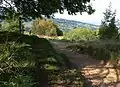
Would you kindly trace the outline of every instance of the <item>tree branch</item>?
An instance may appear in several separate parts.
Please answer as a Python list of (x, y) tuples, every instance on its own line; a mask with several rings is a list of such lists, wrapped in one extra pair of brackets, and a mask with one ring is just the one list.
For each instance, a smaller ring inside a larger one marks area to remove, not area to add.
[(2, 0), (6, 3), (11, 7), (12, 7), (11, 3), (7, 2), (9, 1), (4, 0)]

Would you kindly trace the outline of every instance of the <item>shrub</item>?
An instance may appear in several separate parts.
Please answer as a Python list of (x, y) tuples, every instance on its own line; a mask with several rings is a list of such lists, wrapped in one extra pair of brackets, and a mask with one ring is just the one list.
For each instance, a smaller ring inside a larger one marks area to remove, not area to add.
[(58, 29), (60, 28), (56, 27), (58, 26), (56, 25), (50, 20), (46, 19), (41, 19), (39, 18), (35, 20), (32, 25), (32, 33), (36, 35), (40, 35), (53, 36), (59, 36), (63, 35), (62, 31)]
[(77, 41), (84, 40), (96, 40), (98, 37), (98, 30), (93, 30), (80, 28), (76, 28), (78, 29), (74, 29), (66, 33), (64, 38), (68, 39), (69, 40)]
[(9, 22), (6, 21), (2, 22), (1, 27), (2, 31), (17, 32), (19, 31), (19, 25), (18, 20), (12, 20)]
[(30, 54), (32, 54), (29, 49), (28, 47), (30, 46), (28, 44), (24, 44), (23, 42), (23, 44), (19, 43), (17, 43), (13, 41), (14, 42), (8, 42), (5, 44), (1, 44), (0, 47), (0, 66), (2, 66), (2, 64), (6, 66), (2, 68), (4, 68), (9, 65), (9, 67), (24, 67), (33, 66), (30, 64), (33, 64), (31, 60), (32, 60), (33, 56)]
[[(34, 87), (32, 86), (36, 84), (32, 84), (35, 82), (32, 82), (34, 78), (29, 74), (33, 73), (29, 71), (26, 67), (33, 67), (35, 66), (35, 62), (31, 59), (34, 57), (30, 54), (32, 54), (29, 49), (28, 46), (30, 45), (23, 43), (19, 43), (15, 41), (9, 41), (8, 39), (4, 38), (5, 39), (6, 39), (5, 43), (0, 43), (0, 87)], [(25, 72), (29, 72), (30, 73), (25, 73)], [(20, 74), (21, 72), (21, 76)]]
[(32, 76), (20, 74), (16, 74), (18, 75), (14, 75), (10, 77), (9, 81), (4, 82), (6, 81), (1, 81), (0, 83), (0, 87), (32, 87), (37, 83), (34, 83), (33, 79), (34, 80)]
[(119, 61), (120, 59), (119, 55), (120, 51), (120, 42), (113, 40), (100, 40), (96, 41), (85, 41), (81, 42), (76, 45), (72, 45), (67, 48), (73, 49), (73, 50), (78, 52), (81, 53), (86, 53), (96, 59), (101, 60), (108, 61), (112, 59), (112, 60), (116, 60), (116, 57)]

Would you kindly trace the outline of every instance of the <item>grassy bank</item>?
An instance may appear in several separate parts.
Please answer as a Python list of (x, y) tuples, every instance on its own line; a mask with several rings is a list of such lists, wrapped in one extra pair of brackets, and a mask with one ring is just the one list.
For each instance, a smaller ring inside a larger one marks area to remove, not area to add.
[[(65, 72), (65, 69), (69, 69), (70, 64), (69, 61), (66, 56), (62, 54), (58, 54), (51, 45), (48, 40), (47, 40), (43, 38), (39, 38), (36, 36), (30, 36), (16, 33), (6, 32), (0, 32), (0, 71), (0, 87), (41, 87), (39, 86), (43, 87), (46, 85), (54, 85), (52, 84), (47, 84), (52, 82), (51, 81), (50, 79), (56, 80), (51, 77), (55, 77), (54, 76), (57, 78), (59, 77), (56, 75), (60, 75)], [(74, 76), (70, 78), (74, 78)], [(66, 80), (67, 82), (67, 78), (66, 76)], [(61, 71), (62, 69), (62, 73)], [(67, 74), (69, 74), (68, 72)]]
[(120, 42), (115, 40), (99, 40), (95, 41), (82, 41), (70, 46), (68, 46), (68, 48), (73, 50), (79, 53), (86, 54), (92, 56), (92, 58), (94, 58), (98, 60), (111, 61), (111, 63), (113, 63), (119, 65), (119, 63), (118, 63), (120, 59), (120, 54), (119, 56), (120, 50)]

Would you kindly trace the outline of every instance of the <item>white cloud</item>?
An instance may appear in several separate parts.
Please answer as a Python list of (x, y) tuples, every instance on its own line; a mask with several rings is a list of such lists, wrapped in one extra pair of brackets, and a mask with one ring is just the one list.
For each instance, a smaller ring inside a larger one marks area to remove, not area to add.
[(97, 9), (96, 10), (94, 14), (90, 15), (86, 14), (88, 13), (84, 13), (81, 15), (75, 15), (71, 16), (73, 15), (68, 15), (66, 11), (65, 10), (64, 14), (55, 14), (55, 17), (58, 18), (62, 18), (72, 20), (80, 21), (88, 23), (96, 24), (100, 24), (102, 19), (103, 19), (103, 12), (105, 12), (105, 10), (108, 6), (111, 1), (113, 9), (116, 9), (117, 17), (118, 18), (120, 19), (119, 15), (120, 15), (119, 0), (96, 0), (91, 2), (93, 6), (93, 8)]

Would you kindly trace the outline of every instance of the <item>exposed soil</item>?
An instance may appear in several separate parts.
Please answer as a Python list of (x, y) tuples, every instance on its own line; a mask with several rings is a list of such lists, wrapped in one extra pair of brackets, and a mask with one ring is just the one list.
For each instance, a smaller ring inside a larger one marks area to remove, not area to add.
[[(84, 82), (86, 82), (86, 87), (120, 87), (120, 81), (119, 83), (120, 79), (119, 81), (120, 75), (120, 71), (118, 69), (114, 69), (109, 63), (104, 64), (102, 61), (100, 61), (93, 59), (89, 56), (88, 55), (80, 54), (73, 52), (65, 47), (68, 45), (68, 42), (65, 42), (52, 40), (51, 42), (53, 46), (56, 50), (57, 52), (62, 53), (63, 53), (68, 57), (72, 64), (76, 66), (77, 70), (79, 70), (83, 73), (81, 74), (86, 78), (84, 79), (88, 79)], [(92, 86), (90, 86), (89, 82), (88, 84), (89, 80), (92, 84)], [(75, 68), (74, 66), (73, 68)]]

